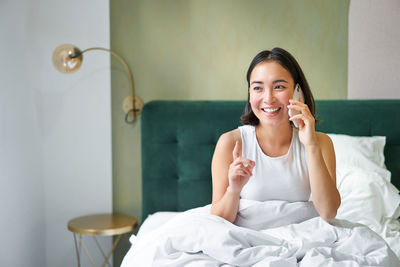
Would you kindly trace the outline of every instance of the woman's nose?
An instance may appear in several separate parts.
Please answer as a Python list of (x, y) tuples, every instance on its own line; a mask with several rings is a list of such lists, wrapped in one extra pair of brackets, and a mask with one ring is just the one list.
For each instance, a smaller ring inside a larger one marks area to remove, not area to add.
[(273, 102), (273, 101), (275, 97), (273, 91), (274, 90), (272, 90), (268, 89), (270, 90), (265, 90), (264, 93), (264, 101), (265, 103), (269, 103)]

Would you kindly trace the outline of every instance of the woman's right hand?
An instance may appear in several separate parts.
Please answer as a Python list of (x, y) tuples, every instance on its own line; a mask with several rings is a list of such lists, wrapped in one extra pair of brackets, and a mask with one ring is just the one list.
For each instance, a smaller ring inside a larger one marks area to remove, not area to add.
[(228, 174), (229, 182), (228, 190), (235, 193), (240, 193), (242, 189), (252, 175), (252, 171), (255, 165), (255, 162), (249, 159), (243, 158), (241, 156), (241, 140), (235, 142), (235, 146), (233, 152), (233, 161), (230, 165)]

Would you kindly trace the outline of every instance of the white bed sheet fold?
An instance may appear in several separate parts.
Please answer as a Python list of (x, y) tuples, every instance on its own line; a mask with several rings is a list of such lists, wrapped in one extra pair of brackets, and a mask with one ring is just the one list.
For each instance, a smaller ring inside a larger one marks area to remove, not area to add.
[(144, 232), (137, 237), (131, 236), (132, 246), (123, 260), (122, 267), (133, 266), (283, 266), (339, 266), (343, 267), (352, 266), (400, 266), (400, 261), (382, 238), (377, 234), (364, 225), (351, 223), (344, 220), (333, 220), (329, 223), (318, 217), (314, 207), (306, 202), (289, 203), (284, 201), (272, 201), (262, 202), (241, 200), (237, 225), (231, 223), (219, 217), (210, 214), (210, 206), (194, 209), (178, 214), (163, 225), (152, 231)]

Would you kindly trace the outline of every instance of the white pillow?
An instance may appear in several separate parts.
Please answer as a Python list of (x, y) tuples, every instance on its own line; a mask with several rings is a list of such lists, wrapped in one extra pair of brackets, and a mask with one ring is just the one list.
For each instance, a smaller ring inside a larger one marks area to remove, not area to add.
[(386, 168), (384, 162), (384, 147), (387, 139), (383, 136), (362, 137), (337, 134), (328, 134), (332, 140), (335, 149), (336, 161), (337, 186), (341, 196), (342, 204), (338, 210), (336, 218), (364, 224), (368, 226), (383, 237), (388, 237), (390, 231), (393, 227), (398, 228), (398, 223), (396, 220), (400, 213), (400, 197), (399, 192), (390, 182), (391, 173)]
[(332, 141), (334, 146), (336, 157), (336, 168), (339, 169), (355, 167), (370, 171), (378, 172), (390, 182), (391, 173), (386, 168), (384, 163), (385, 159), (384, 154), (384, 148), (386, 141), (386, 136), (375, 136), (369, 137), (353, 136), (338, 134), (328, 134)]
[(366, 225), (379, 234), (383, 234), (386, 229), (384, 229), (387, 222), (393, 219), (398, 213), (400, 202), (400, 198), (399, 191), (388, 181), (382, 177), (379, 173), (366, 170), (355, 167), (353, 168), (337, 169), (337, 176), (341, 176), (341, 182), (338, 186), (338, 190), (341, 196), (342, 201), (337, 213), (336, 219), (345, 219), (354, 222), (361, 223)]

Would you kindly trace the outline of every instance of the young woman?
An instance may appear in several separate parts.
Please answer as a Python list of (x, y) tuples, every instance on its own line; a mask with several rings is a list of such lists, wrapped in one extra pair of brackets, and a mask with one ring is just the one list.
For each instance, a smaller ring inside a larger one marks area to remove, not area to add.
[[(339, 193), (336, 187), (335, 156), (332, 142), (326, 134), (315, 131), (315, 109), (313, 97), (306, 79), (299, 65), (292, 55), (280, 48), (275, 48), (270, 51), (263, 51), (256, 55), (250, 65), (247, 73), (248, 89), (248, 100), (244, 114), (241, 118), (243, 126), (224, 134), (220, 137), (215, 149), (212, 164), (212, 170), (213, 192), (211, 213), (232, 222), (236, 219), (240, 198), (262, 201), (270, 200), (303, 201), (308, 201), (311, 194), (313, 203), (317, 211), (323, 219), (329, 220), (335, 217), (341, 201)], [(296, 84), (300, 85), (305, 99), (291, 100)], [(289, 117), (288, 110), (297, 111), (297, 115)], [(297, 123), (298, 129), (294, 126), (293, 121)], [(268, 214), (263, 214), (259, 216), (268, 216)]]

